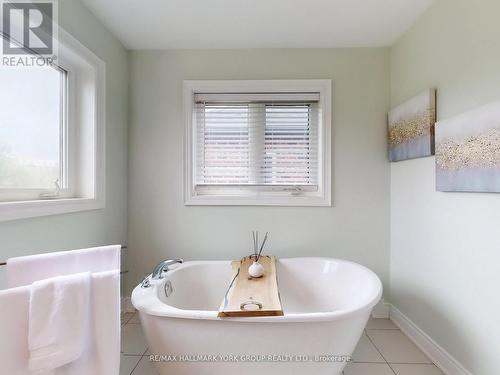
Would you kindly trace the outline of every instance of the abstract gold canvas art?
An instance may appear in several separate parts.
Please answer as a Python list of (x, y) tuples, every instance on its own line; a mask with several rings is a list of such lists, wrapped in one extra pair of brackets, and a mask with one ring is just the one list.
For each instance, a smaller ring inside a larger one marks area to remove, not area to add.
[(500, 192), (500, 102), (495, 102), (480, 108), (440, 122), (436, 123), (436, 190), (441, 191), (488, 192)]
[(390, 111), (388, 116), (389, 124), (389, 159), (392, 162), (434, 155), (434, 127), (436, 119), (436, 95), (434, 89), (428, 89), (397, 107)]

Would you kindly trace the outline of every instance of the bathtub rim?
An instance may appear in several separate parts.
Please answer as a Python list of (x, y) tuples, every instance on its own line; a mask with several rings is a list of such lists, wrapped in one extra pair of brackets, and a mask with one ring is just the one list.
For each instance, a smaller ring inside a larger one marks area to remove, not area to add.
[[(378, 292), (365, 304), (351, 308), (329, 312), (320, 312), (292, 314), (286, 314), (282, 316), (254, 317), (218, 317), (218, 311), (214, 310), (194, 310), (180, 309), (167, 304), (160, 300), (157, 295), (157, 287), (161, 286), (165, 282), (165, 278), (160, 280), (151, 280), (151, 288), (141, 288), (140, 284), (135, 287), (132, 293), (131, 300), (134, 307), (142, 314), (150, 315), (158, 317), (223, 321), (234, 322), (300, 322), (329, 321), (340, 320), (354, 315), (363, 314), (367, 311), (372, 309), (381, 300), (383, 293), (383, 286), (381, 280), (371, 269), (356, 262), (329, 257), (289, 257), (279, 259), (284, 261), (291, 260), (310, 259), (350, 264), (362, 269), (372, 279)], [(185, 268), (201, 264), (220, 263), (229, 263), (232, 261), (224, 260), (197, 260), (195, 261), (188, 261), (177, 266), (169, 272), (172, 274)]]

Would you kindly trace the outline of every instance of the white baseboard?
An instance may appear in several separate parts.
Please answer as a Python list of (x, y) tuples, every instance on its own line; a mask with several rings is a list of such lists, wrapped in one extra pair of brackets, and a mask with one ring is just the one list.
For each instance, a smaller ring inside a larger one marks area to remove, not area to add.
[(135, 312), (135, 309), (131, 302), (131, 298), (129, 297), (121, 297), (121, 311), (124, 312)]
[(383, 300), (382, 300), (373, 308), (372, 313), (372, 317), (375, 318), (381, 318), (388, 319), (390, 315), (390, 307), (391, 305)]
[(449, 353), (438, 344), (428, 335), (423, 331), (413, 322), (394, 306), (390, 306), (390, 318), (425, 354), (447, 375), (473, 375), (464, 366)]

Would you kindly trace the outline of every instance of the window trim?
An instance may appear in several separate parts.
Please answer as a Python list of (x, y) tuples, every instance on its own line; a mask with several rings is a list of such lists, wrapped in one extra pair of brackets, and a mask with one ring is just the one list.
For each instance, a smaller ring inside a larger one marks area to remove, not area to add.
[[(331, 206), (331, 133), (332, 119), (331, 114), (332, 92), (332, 81), (325, 79), (314, 79), (310, 80), (184, 80), (183, 85), (183, 106), (185, 127), (184, 142), (184, 204), (188, 206), (195, 205), (202, 205), (223, 206), (227, 205), (240, 206)], [(293, 92), (312, 93), (320, 93), (320, 107), (321, 111), (318, 129), (319, 143), (318, 157), (319, 165), (319, 187), (317, 193), (287, 194), (273, 192), (269, 194), (264, 191), (258, 191), (251, 195), (196, 195), (194, 180), (194, 157), (196, 128), (194, 95), (201, 93), (213, 93), (217, 94), (230, 93), (295, 93)]]
[[(73, 189), (76, 197), (69, 197), (65, 194), (58, 198), (0, 202), (0, 221), (5, 221), (98, 209), (105, 208), (105, 78), (105, 63), (98, 57), (61, 27), (54, 25), (58, 30), (58, 64), (70, 73), (74, 71), (82, 72), (80, 79), (87, 83), (90, 78), (94, 86), (91, 96), (81, 94), (84, 90), (78, 91), (82, 101), (90, 99), (94, 109), (92, 116), (84, 116), (79, 113), (76, 94), (68, 91), (68, 122), (70, 130), (76, 132), (80, 135), (79, 139), (72, 137), (74, 143), (80, 143), (79, 145), (71, 144), (68, 157), (69, 162), (82, 168), (78, 176), (71, 175), (72, 171), (68, 176), (70, 182), (80, 179), (82, 181), (74, 183)], [(74, 75), (68, 77), (68, 84), (76, 87), (79, 83), (74, 81)], [(71, 126), (72, 122), (77, 122), (77, 126)], [(91, 152), (92, 156), (88, 156)]]

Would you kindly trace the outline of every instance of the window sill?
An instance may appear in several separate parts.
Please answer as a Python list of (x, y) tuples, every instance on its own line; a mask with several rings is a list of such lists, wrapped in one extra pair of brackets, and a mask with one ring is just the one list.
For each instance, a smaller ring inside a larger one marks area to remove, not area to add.
[(293, 196), (269, 197), (228, 196), (217, 196), (203, 195), (201, 196), (191, 196), (186, 199), (185, 204), (187, 206), (274, 206), (319, 207), (331, 207), (331, 201), (329, 196)]
[(0, 221), (5, 221), (61, 214), (67, 213), (100, 209), (105, 207), (104, 200), (102, 199), (90, 198), (64, 198), (62, 199), (40, 200), (8, 202), (0, 202)]

